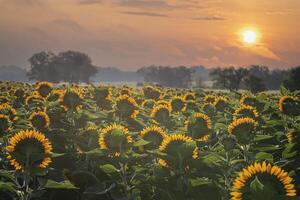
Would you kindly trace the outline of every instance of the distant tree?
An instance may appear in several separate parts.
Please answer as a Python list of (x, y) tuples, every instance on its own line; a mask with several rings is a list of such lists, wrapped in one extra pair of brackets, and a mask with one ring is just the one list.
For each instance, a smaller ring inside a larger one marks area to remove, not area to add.
[(50, 52), (46, 52), (42, 51), (44, 52), (37, 53), (30, 57), (28, 61), (30, 62), (30, 66), (31, 68), (27, 75), (28, 75), (29, 79), (32, 80), (40, 80), (53, 82), (57, 82), (59, 81), (59, 77), (55, 70), (56, 70), (54, 64), (53, 66), (53, 62), (56, 57), (56, 55), (54, 53)]
[(264, 80), (253, 74), (249, 74), (244, 80), (244, 81), (246, 88), (247, 89), (251, 91), (253, 93), (261, 92), (262, 91), (266, 90), (265, 83), (264, 85)]
[(162, 86), (169, 87), (180, 87), (185, 88), (190, 86), (192, 80), (192, 76), (193, 70), (184, 66), (175, 67), (165, 66), (150, 66), (148, 67), (144, 67), (138, 70), (137, 72), (144, 77), (144, 81), (147, 82), (154, 82)]
[(292, 91), (299, 90), (300, 90), (300, 66), (293, 68), (290, 70), (289, 70), (287, 79), (285, 80), (284, 81), (284, 86), (288, 89)]
[(32, 79), (53, 82), (65, 81), (66, 82), (73, 82), (77, 83), (81, 81), (84, 82), (89, 82), (90, 77), (97, 72), (96, 67), (92, 65), (91, 60), (88, 55), (80, 52), (72, 51), (65, 51), (67, 52), (62, 52), (57, 55), (50, 52), (41, 52), (33, 55), (29, 60), (31, 67), (30, 71), (28, 74), (29, 78)]
[(234, 90), (238, 90), (243, 80), (246, 76), (248, 74), (248, 70), (244, 68), (240, 68), (242, 67), (235, 69), (234, 67), (230, 67), (228, 68), (217, 68), (213, 70), (210, 74), (211, 75), (214, 82), (214, 87), (225, 89)]

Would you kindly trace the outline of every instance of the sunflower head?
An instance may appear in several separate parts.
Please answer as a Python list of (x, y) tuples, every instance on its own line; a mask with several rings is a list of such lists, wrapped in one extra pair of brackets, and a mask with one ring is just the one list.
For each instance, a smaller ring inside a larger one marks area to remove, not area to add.
[(286, 137), (287, 137), (289, 143), (297, 143), (299, 141), (300, 137), (299, 130), (292, 129), (290, 130), (286, 133)]
[(43, 98), (39, 95), (35, 93), (33, 93), (33, 94), (26, 97), (25, 100), (25, 104), (28, 105), (36, 104), (41, 105), (41, 103), (43, 100)]
[(171, 108), (169, 105), (165, 105), (161, 104), (160, 105), (154, 106), (152, 110), (150, 115), (155, 121), (159, 123), (163, 123), (163, 124), (169, 121), (170, 118)]
[(41, 82), (37, 83), (37, 85), (36, 90), (41, 97), (46, 98), (51, 92), (53, 85), (52, 83), (46, 82)]
[(136, 117), (139, 112), (138, 105), (135, 100), (131, 97), (127, 95), (122, 95), (117, 98), (117, 99), (115, 107), (115, 110), (118, 115), (123, 118), (129, 118), (133, 119), (136, 118)]
[(185, 125), (187, 129), (187, 132), (188, 136), (189, 136), (195, 140), (202, 141), (206, 141), (208, 138), (212, 130), (212, 122), (210, 118), (210, 117), (205, 114), (201, 113), (195, 113), (186, 121)]
[(204, 98), (204, 102), (206, 103), (210, 103), (213, 104), (215, 102), (215, 98), (217, 98), (213, 95), (208, 94), (208, 96), (207, 94)]
[(259, 115), (258, 114), (257, 110), (253, 107), (248, 105), (243, 105), (243, 104), (237, 109), (236, 109), (233, 115), (234, 120), (235, 119), (239, 118), (248, 117), (253, 119), (257, 119)]
[(202, 107), (203, 111), (211, 117), (216, 113), (216, 109), (213, 103), (204, 103)]
[(82, 105), (83, 97), (82, 91), (77, 87), (73, 87), (68, 89), (67, 89), (64, 93), (60, 100), (60, 101), (62, 105), (65, 110), (66, 111), (70, 110), (75, 111), (81, 110), (80, 109)]
[(157, 100), (161, 98), (161, 94), (162, 95), (160, 90), (159, 89), (149, 85), (145, 85), (147, 86), (144, 86), (143, 90), (144, 96), (146, 99), (150, 99)]
[(63, 98), (64, 94), (64, 91), (60, 89), (55, 89), (57, 90), (52, 90), (52, 92), (48, 95), (47, 100), (50, 101), (57, 101)]
[(39, 130), (45, 129), (49, 127), (50, 123), (50, 119), (47, 113), (42, 111), (38, 111), (40, 112), (33, 112), (29, 117), (29, 121), (31, 126)]
[(9, 120), (13, 121), (17, 120), (17, 113), (16, 109), (15, 109), (10, 105), (7, 103), (3, 103), (5, 104), (1, 104), (0, 107), (0, 114), (6, 115), (11, 119)]
[(149, 127), (145, 127), (140, 133), (140, 137), (145, 140), (149, 142), (151, 142), (145, 146), (145, 148), (150, 149), (157, 149), (160, 145), (162, 141), (167, 135), (163, 129), (159, 127), (155, 126), (151, 126)]
[(283, 113), (289, 115), (295, 115), (295, 116), (300, 114), (300, 108), (299, 110), (300, 102), (298, 97), (290, 96), (282, 96), (279, 101), (278, 107), (279, 105), (279, 110)]
[(176, 96), (172, 98), (171, 103), (172, 111), (177, 112), (183, 111), (185, 106), (185, 99), (183, 97), (179, 96)]
[(149, 109), (153, 108), (153, 107), (155, 104), (155, 100), (151, 99), (146, 99), (142, 101), (141, 106), (145, 108), (149, 108)]
[(8, 146), (6, 148), (8, 155), (7, 157), (11, 165), (15, 167), (16, 170), (30, 170), (38, 168), (40, 169), (46, 168), (51, 162), (50, 155), (52, 151), (52, 147), (50, 142), (45, 136), (45, 135), (38, 131), (34, 130), (22, 130), (10, 138), (8, 142)]
[(224, 111), (227, 105), (227, 101), (228, 103), (227, 99), (221, 96), (219, 96), (215, 98), (214, 105), (217, 111), (222, 111), (220, 112)]
[(190, 100), (194, 100), (195, 101), (196, 100), (196, 96), (195, 93), (191, 92), (187, 92), (184, 96), (184, 100), (187, 100), (185, 101)]
[(129, 97), (132, 93), (132, 89), (126, 86), (125, 85), (122, 89), (121, 87), (120, 93), (121, 97), (123, 95), (128, 95)]
[(189, 101), (186, 101), (185, 107), (183, 109), (184, 112), (199, 112), (199, 107), (196, 102), (197, 101), (191, 100), (187, 100)]
[(98, 87), (94, 89), (94, 98), (96, 102), (102, 101), (105, 100), (111, 100), (112, 98), (112, 92), (110, 87)]
[(131, 142), (132, 142), (132, 138), (127, 128), (126, 128), (121, 125), (113, 124), (107, 127), (100, 130), (99, 138), (98, 140), (100, 148), (109, 152), (109, 155), (114, 156), (118, 156), (127, 151)]
[(283, 197), (292, 197), (297, 195), (296, 189), (293, 183), (293, 179), (284, 170), (279, 167), (275, 165), (274, 166), (269, 163), (263, 162), (257, 162), (246, 167), (241, 171), (233, 182), (230, 195), (232, 200), (241, 200), (260, 199), (268, 195), (268, 199), (286, 199)]
[(256, 97), (251, 95), (250, 96), (248, 95), (242, 95), (241, 99), (240, 100), (240, 104), (243, 105), (247, 105), (251, 106), (256, 107), (256, 106), (258, 103), (258, 101)]
[(0, 135), (3, 135), (10, 131), (12, 127), (12, 123), (9, 117), (9, 116), (6, 115), (0, 114)]
[(257, 123), (254, 119), (245, 117), (247, 118), (241, 118), (234, 120), (233, 121), (228, 127), (228, 134), (232, 134), (236, 136), (239, 143), (243, 144), (247, 144), (254, 136), (254, 134), (253, 133), (257, 125)]
[[(162, 159), (160, 159), (159, 164), (160, 164), (165, 167), (170, 167), (175, 169), (179, 167), (181, 165), (185, 165), (182, 167), (187, 167), (189, 162), (198, 158), (199, 156), (198, 149), (195, 142), (193, 141), (191, 137), (186, 136), (182, 134), (173, 134), (164, 138), (159, 148), (159, 150), (167, 155), (167, 156)], [(181, 161), (182, 163), (179, 162)]]

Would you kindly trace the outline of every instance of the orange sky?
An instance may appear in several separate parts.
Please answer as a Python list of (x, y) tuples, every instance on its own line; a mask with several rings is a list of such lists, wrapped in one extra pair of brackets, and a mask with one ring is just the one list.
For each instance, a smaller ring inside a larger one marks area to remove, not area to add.
[[(154, 64), (159, 65), (192, 65), (221, 66), (258, 64), (281, 68), (295, 66), (300, 64), (300, 0), (251, 0), (247, 1), (237, 0), (0, 0), (0, 65), (14, 64), (24, 67), (29, 67), (27, 60), (33, 53), (46, 50), (56, 52), (72, 49), (87, 53), (97, 66), (115, 66), (126, 69), (135, 69), (142, 66)], [(258, 30), (261, 36), (259, 42), (254, 45), (246, 46), (241, 42), (239, 34), (240, 30), (250, 26)]]

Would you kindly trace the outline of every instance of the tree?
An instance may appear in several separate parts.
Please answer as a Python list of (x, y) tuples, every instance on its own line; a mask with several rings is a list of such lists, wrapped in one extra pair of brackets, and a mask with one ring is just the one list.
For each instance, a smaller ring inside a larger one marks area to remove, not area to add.
[(41, 81), (57, 82), (62, 81), (69, 82), (73, 82), (77, 83), (81, 81), (85, 82), (89, 82), (90, 77), (98, 71), (94, 65), (93, 67), (91, 60), (88, 55), (80, 52), (72, 51), (65, 51), (67, 52), (62, 52), (57, 55), (50, 52), (41, 52), (33, 55), (29, 60), (31, 65), (31, 69), (28, 75), (30, 79), (43, 80)]
[[(34, 80), (32, 79), (38, 80), (42, 80), (52, 82), (58, 82), (59, 80), (59, 78), (55, 72), (55, 67), (53, 64), (53, 62), (56, 57), (56, 56), (54, 53), (50, 52), (46, 52), (42, 51), (42, 52), (34, 54), (33, 56), (29, 58), (30, 65), (31, 69), (28, 74), (27, 74), (30, 80)], [(55, 74), (57, 76), (52, 76)]]
[(193, 70), (184, 66), (175, 67), (165, 66), (151, 66), (147, 67), (144, 67), (138, 70), (137, 72), (144, 77), (144, 81), (147, 82), (154, 82), (166, 87), (180, 87), (185, 88), (190, 86), (192, 79), (192, 74)]
[(211, 75), (214, 82), (214, 87), (221, 88), (221, 89), (238, 90), (243, 80), (246, 76), (248, 74), (248, 70), (244, 68), (239, 68), (235, 69), (234, 67), (230, 67), (228, 68), (223, 68), (225, 69), (219, 68), (217, 68), (213, 70), (210, 74)]
[(293, 68), (290, 70), (289, 70), (287, 79), (285, 80), (284, 81), (284, 86), (288, 89), (292, 91), (299, 90), (300, 90), (300, 80), (299, 82), (300, 76), (300, 66)]
[(247, 89), (251, 91), (253, 93), (255, 93), (263, 91), (266, 89), (264, 82), (264, 80), (253, 74), (249, 74), (245, 79), (244, 81), (246, 88)]

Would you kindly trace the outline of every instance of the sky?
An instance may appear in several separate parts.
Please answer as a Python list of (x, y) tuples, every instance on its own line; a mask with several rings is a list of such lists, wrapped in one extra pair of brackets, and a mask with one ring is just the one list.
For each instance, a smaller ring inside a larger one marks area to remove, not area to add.
[[(185, 66), (203, 65), (209, 67), (243, 66), (254, 64), (264, 65), (274, 68), (287, 68), (300, 65), (300, 0), (178, 0), (0, 0), (0, 65), (15, 65), (29, 68), (28, 58), (34, 54), (43, 51), (59, 52), (69, 50), (81, 51), (89, 55), (95, 65), (104, 67), (111, 66), (129, 70), (134, 70), (143, 66), (156, 65)], [(249, 28), (257, 34), (258, 39), (254, 44), (248, 45), (241, 40), (241, 31)]]

